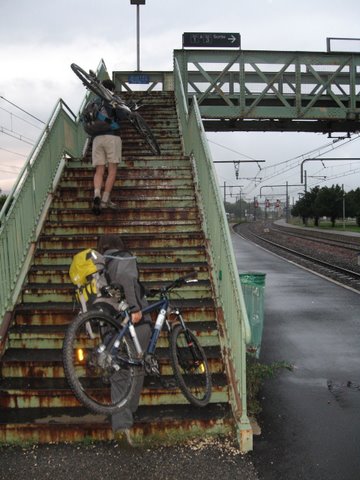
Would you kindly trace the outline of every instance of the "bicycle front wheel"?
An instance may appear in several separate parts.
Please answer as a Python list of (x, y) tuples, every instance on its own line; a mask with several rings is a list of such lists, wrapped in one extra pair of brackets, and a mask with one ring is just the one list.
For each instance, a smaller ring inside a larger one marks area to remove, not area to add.
[(130, 363), (135, 357), (135, 348), (129, 336), (124, 336), (120, 342), (115, 342), (122, 327), (117, 321), (103, 312), (92, 311), (79, 316), (69, 325), (65, 335), (63, 347), (63, 360), (65, 375), (72, 390), (79, 401), (94, 413), (108, 415), (115, 413), (122, 407), (126, 405), (133, 396), (137, 377), (142, 373), (142, 367)]
[(150, 128), (143, 118), (142, 118), (140, 114), (136, 112), (132, 112), (129, 116), (129, 120), (134, 127), (142, 137), (148, 145), (154, 155), (159, 155), (161, 154), (159, 145), (158, 145), (157, 141)]
[(173, 328), (171, 336), (171, 359), (175, 377), (182, 392), (189, 402), (196, 406), (202, 407), (208, 405), (211, 395), (212, 383), (210, 371), (207, 359), (204, 351), (197, 338), (189, 329), (185, 329), (179, 324)]
[(94, 73), (89, 73), (84, 70), (79, 66), (72, 62), (71, 68), (78, 77), (82, 82), (84, 86), (90, 90), (104, 100), (108, 102), (112, 100), (112, 96), (110, 92), (108, 92), (106, 88), (102, 86), (100, 81), (99, 81)]

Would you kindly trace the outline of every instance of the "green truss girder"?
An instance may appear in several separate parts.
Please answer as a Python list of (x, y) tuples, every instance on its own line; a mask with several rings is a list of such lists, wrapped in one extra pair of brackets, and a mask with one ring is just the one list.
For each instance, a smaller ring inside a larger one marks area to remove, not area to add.
[(300, 131), (358, 131), (360, 124), (360, 54), (349, 52), (301, 52), (222, 50), (175, 50), (175, 57), (180, 69), (182, 80), (189, 102), (195, 94), (206, 130), (281, 130), (285, 128)]

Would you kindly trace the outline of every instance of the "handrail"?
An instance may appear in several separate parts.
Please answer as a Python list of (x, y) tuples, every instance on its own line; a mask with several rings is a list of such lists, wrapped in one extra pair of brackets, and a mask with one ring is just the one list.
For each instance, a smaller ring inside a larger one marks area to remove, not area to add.
[[(0, 347), (3, 342), (7, 327), (5, 323), (9, 321), (9, 315), (15, 304), (26, 275), (34, 250), (36, 241), (38, 237), (58, 182), (66, 162), (66, 156), (76, 158), (81, 156), (82, 148), (86, 138), (83, 129), (79, 127), (79, 120), (61, 98), (54, 109), (36, 144), (33, 148), (0, 213)], [(105, 64), (101, 61), (96, 74), (102, 79), (108, 76)]]
[(251, 450), (252, 446), (252, 432), (247, 414), (246, 391), (246, 343), (250, 343), (251, 333), (237, 267), (233, 251), (227, 219), (217, 184), (216, 177), (201, 118), (200, 113), (195, 96), (188, 116), (184, 104), (185, 92), (181, 87), (179, 66), (175, 58), (174, 66), (175, 78), (175, 93), (184, 141), (185, 153), (191, 156), (195, 173), (199, 203), (203, 209), (204, 227), (209, 244), (213, 270), (213, 279), (218, 305), (223, 316), (225, 339), (223, 350), (226, 354), (226, 359), (230, 384), (232, 390), (231, 401), (235, 418), (238, 422), (240, 446), (243, 451)]
[[(19, 284), (23, 282), (25, 274), (24, 267), (29, 261), (28, 257), (31, 246), (36, 240), (41, 227), (43, 212), (47, 205), (48, 197), (54, 193), (57, 181), (65, 164), (65, 154), (74, 157), (79, 156), (79, 150), (78, 125), (73, 118), (73, 114), (62, 100), (60, 99), (57, 103), (46, 126), (40, 136), (11, 191), (0, 213), (0, 259), (0, 327), (5, 313), (14, 306), (19, 292)], [(71, 112), (71, 117), (67, 111)]]
[(20, 172), (18, 177), (13, 186), (11, 191), (6, 200), (0, 212), (0, 225), (3, 226), (6, 221), (6, 213), (10, 205), (16, 197), (31, 167), (34, 162), (41, 147), (46, 140), (48, 133), (55, 121), (59, 108), (62, 108), (63, 106), (70, 112), (74, 119), (76, 119), (76, 115), (72, 111), (62, 99), (59, 99), (54, 108), (47, 123), (44, 127), (37, 141), (33, 147), (28, 157), (26, 162)]

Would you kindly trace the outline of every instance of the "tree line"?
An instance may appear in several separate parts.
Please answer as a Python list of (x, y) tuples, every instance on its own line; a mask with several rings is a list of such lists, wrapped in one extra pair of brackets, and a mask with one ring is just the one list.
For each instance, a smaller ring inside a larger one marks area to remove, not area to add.
[(7, 195), (1, 193), (2, 191), (0, 188), (0, 210), (1, 210), (6, 200), (7, 196)]
[(317, 186), (304, 194), (295, 204), (291, 210), (291, 216), (300, 217), (306, 226), (310, 218), (314, 221), (315, 226), (318, 226), (321, 218), (325, 216), (329, 218), (333, 227), (335, 226), (336, 219), (346, 217), (355, 218), (358, 226), (360, 226), (360, 188), (348, 192), (344, 192), (343, 188), (338, 185), (334, 185), (331, 187), (321, 187)]

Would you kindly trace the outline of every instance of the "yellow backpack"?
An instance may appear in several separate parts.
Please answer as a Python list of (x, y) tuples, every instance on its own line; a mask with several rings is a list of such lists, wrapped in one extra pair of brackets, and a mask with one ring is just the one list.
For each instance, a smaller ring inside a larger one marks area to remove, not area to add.
[(102, 296), (101, 289), (108, 285), (107, 279), (105, 273), (105, 259), (100, 253), (93, 249), (85, 249), (75, 255), (72, 260), (69, 271), (69, 275), (72, 282), (77, 288), (75, 294), (76, 298), (80, 304), (83, 312), (85, 313), (94, 302), (98, 298)]

